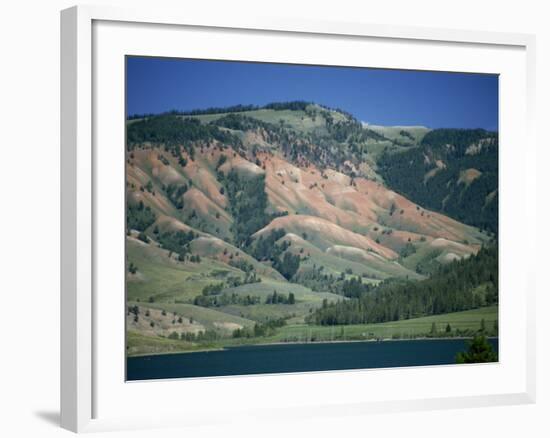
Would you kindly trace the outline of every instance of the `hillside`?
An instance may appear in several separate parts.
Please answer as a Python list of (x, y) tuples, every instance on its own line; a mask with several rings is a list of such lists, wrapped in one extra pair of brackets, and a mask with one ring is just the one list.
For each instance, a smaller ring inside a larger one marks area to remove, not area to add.
[[(425, 127), (385, 127), (364, 125), (345, 112), (300, 101), (256, 107), (243, 107), (136, 117), (127, 124), (127, 262), (128, 330), (141, 336), (185, 339), (190, 349), (198, 339), (209, 342), (246, 333), (270, 333), (290, 321), (303, 324), (307, 317), (327, 303), (343, 302), (350, 297), (350, 282), (357, 281), (373, 287), (388, 279), (421, 280), (450, 262), (476, 254), (490, 238), (488, 234), (436, 211), (443, 208), (414, 202), (391, 170), (390, 157), (405, 157), (441, 140)], [(470, 186), (483, 179), (487, 169), (481, 166), (463, 171), (460, 163), (457, 186)], [(480, 156), (494, 144), (479, 140), (480, 148), (470, 147), (468, 157)], [(444, 165), (451, 168), (449, 154)], [(391, 190), (391, 180), (399, 191)], [(417, 181), (413, 172), (409, 181)]]
[(458, 220), (497, 234), (498, 228), (498, 135), (484, 130), (471, 130), (442, 129), (426, 133), (418, 147), (397, 153), (386, 150), (377, 161), (379, 172), (387, 184), (410, 199), (424, 206), (448, 215)]
[(391, 279), (384, 282), (374, 289), (368, 285), (356, 284), (355, 300), (327, 304), (307, 318), (319, 325), (332, 325), (378, 323), (463, 311), (498, 304), (498, 249), (494, 245), (479, 251), (476, 255), (466, 259), (454, 261), (444, 266), (440, 266), (436, 273), (429, 278), (416, 282)]

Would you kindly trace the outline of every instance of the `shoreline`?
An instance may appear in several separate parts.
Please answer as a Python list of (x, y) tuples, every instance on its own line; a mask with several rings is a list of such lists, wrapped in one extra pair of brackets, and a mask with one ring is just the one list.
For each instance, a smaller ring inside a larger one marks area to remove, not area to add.
[(222, 351), (226, 349), (222, 346), (221, 347), (203, 348), (196, 349), (192, 350), (178, 351), (158, 352), (150, 353), (126, 354), (126, 359), (130, 358), (139, 357), (151, 356), (168, 355), (175, 354), (194, 353), (198, 353), (216, 351)]
[[(348, 343), (372, 343), (389, 342), (404, 341), (449, 340), (467, 340), (474, 339), (471, 337), (416, 337), (418, 338), (408, 339), (399, 338), (395, 339), (391, 338), (375, 339), (367, 339), (363, 340), (359, 339), (341, 340), (336, 340), (328, 341), (324, 340), (320, 341), (311, 341), (307, 342), (303, 341), (294, 342), (286, 342), (282, 341), (253, 344), (249, 344), (235, 345), (235, 347), (246, 346), (257, 346), (278, 345), (301, 344), (299, 345), (316, 344)], [(486, 336), (487, 339), (498, 339), (498, 336)]]
[[(131, 355), (126, 354), (126, 359), (164, 355), (185, 354), (202, 353), (206, 352), (225, 351), (231, 348), (250, 347), (280, 345), (300, 345), (323, 344), (363, 343), (400, 342), (428, 341), (445, 340), (462, 340), (464, 341), (473, 339), (473, 337), (419, 337), (412, 339), (394, 339), (390, 338), (380, 339), (369, 339), (363, 340), (359, 339), (323, 341), (314, 341), (306, 342), (302, 341), (292, 342), (286, 342), (282, 341), (244, 344), (228, 345), (221, 346), (217, 348), (203, 348), (194, 350), (147, 353)], [(499, 336), (487, 336), (486, 339), (499, 339)]]

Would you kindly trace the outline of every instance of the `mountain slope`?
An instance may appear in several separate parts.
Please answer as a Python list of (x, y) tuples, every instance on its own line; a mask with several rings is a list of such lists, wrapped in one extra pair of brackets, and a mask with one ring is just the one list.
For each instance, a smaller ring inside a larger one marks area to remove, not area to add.
[[(421, 197), (418, 183), (429, 189), (432, 183), (449, 174), (455, 186), (446, 185), (447, 201), (466, 206), (465, 196), (490, 174), (489, 164), (483, 168), (479, 163), (490, 160), (495, 141), (473, 136), (478, 142), (463, 140), (448, 148), (440, 144), (446, 137), (422, 127), (384, 127), (364, 125), (345, 112), (302, 102), (225, 112), (220, 110), (190, 114), (167, 114), (135, 119), (128, 123), (127, 165), (127, 284), (129, 301), (142, 309), (139, 316), (129, 311), (129, 330), (149, 336), (172, 336), (171, 327), (193, 345), (193, 336), (228, 337), (235, 330), (239, 336), (255, 324), (268, 331), (287, 320), (303, 323), (309, 314), (329, 302), (344, 300), (357, 282), (370, 287), (390, 279), (422, 280), (448, 263), (476, 254), (491, 237), (476, 228), (433, 210), (445, 210), (437, 203), (430, 209), (412, 200)], [(421, 157), (425, 162), (408, 172), (407, 160)], [(496, 191), (485, 207), (489, 218), (497, 196)], [(399, 172), (392, 170), (392, 160), (401, 164), (395, 166), (408, 176), (399, 179)], [(192, 323), (195, 314), (207, 319)], [(172, 320), (161, 312), (175, 312)]]
[[(254, 224), (245, 224), (244, 231), (253, 238), (252, 230), (258, 234), (280, 228), (297, 235), (310, 234), (323, 252), (336, 245), (374, 252), (389, 261), (397, 259), (405, 248), (419, 254), (429, 252), (430, 259), (449, 260), (473, 253), (488, 238), (477, 230), (437, 213), (425, 209), (387, 188), (380, 182), (360, 176), (358, 157), (350, 152), (348, 160), (337, 163), (338, 170), (325, 167), (327, 161), (336, 159), (336, 154), (312, 162), (307, 155), (313, 149), (321, 149), (315, 143), (315, 135), (343, 137), (345, 141), (340, 143), (340, 149), (348, 149), (358, 128), (345, 114), (308, 105), (304, 111), (262, 109), (238, 114), (199, 115), (200, 126), (206, 122), (209, 128), (202, 138), (178, 147), (163, 145), (165, 152), (159, 153), (158, 148), (144, 143), (131, 148), (128, 171), (130, 202), (144, 201), (161, 218), (168, 216), (200, 232), (220, 238), (230, 244), (243, 243), (241, 219), (233, 207), (236, 201), (230, 197), (229, 175), (235, 175), (238, 187), (234, 190), (243, 190), (248, 183), (264, 185), (267, 201), (265, 212), (249, 211), (255, 208), (252, 204), (242, 215), (260, 215)], [(424, 141), (430, 134), (418, 129), (410, 137)], [(461, 175), (466, 183), (475, 184), (475, 173)], [(408, 269), (416, 269), (422, 260), (412, 263), (418, 256), (409, 260)], [(128, 127), (133, 129), (146, 121), (135, 121)], [(223, 143), (217, 138), (230, 138), (230, 144)], [(285, 143), (297, 139), (299, 146)], [(308, 123), (314, 119), (325, 120), (316, 124)], [(398, 134), (406, 137), (404, 129), (400, 129)], [(392, 141), (384, 136), (380, 141)], [(413, 145), (408, 151), (419, 149)], [(230, 130), (229, 134), (217, 133)], [(438, 238), (438, 245), (431, 243)]]
[(399, 153), (385, 152), (377, 162), (379, 173), (390, 186), (411, 199), (427, 207), (451, 216), (456, 219), (494, 233), (498, 233), (498, 134), (480, 130), (439, 129), (426, 134), (418, 147)]

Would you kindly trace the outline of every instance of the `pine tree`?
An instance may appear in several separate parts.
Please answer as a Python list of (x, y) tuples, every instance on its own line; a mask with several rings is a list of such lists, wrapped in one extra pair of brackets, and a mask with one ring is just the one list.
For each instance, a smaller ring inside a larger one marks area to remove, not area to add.
[(467, 341), (468, 351), (466, 352), (461, 352), (457, 354), (456, 361), (458, 363), (475, 363), (498, 362), (498, 354), (494, 350), (484, 335), (474, 337), (471, 341)]

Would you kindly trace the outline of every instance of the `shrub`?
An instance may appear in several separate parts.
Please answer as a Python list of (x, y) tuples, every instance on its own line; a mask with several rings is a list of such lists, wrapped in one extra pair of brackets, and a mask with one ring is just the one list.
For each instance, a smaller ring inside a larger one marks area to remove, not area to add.
[(475, 363), (498, 362), (498, 354), (495, 352), (485, 336), (480, 335), (473, 338), (473, 339), (467, 342), (468, 351), (457, 353), (456, 362), (459, 363)]

